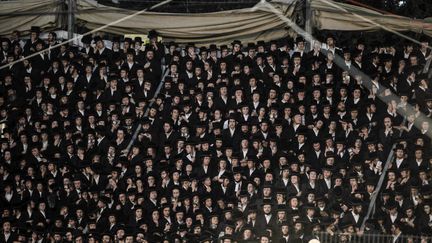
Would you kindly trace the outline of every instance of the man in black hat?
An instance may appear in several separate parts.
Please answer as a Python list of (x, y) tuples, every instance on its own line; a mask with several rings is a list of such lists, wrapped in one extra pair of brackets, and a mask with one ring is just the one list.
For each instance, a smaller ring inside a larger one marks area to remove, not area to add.
[(150, 30), (148, 34), (149, 42), (146, 46), (145, 50), (147, 51), (149, 50), (153, 50), (157, 59), (161, 59), (165, 54), (165, 46), (158, 40), (159, 34), (156, 30)]
[(12, 230), (11, 224), (11, 220), (8, 218), (2, 218), (2, 231), (0, 235), (0, 241), (7, 243), (10, 243), (15, 241), (17, 237), (17, 236)]
[(39, 26), (32, 26), (30, 30), (30, 38), (25, 44), (23, 50), (24, 48), (24, 53), (22, 53), (26, 56), (36, 51), (35, 45), (38, 41), (42, 41), (39, 37), (41, 31)]
[(403, 240), (405, 239), (401, 237), (402, 233), (402, 224), (400, 222), (396, 222), (392, 224), (390, 230), (392, 237), (392, 242), (397, 243), (401, 243), (406, 241)]
[(273, 229), (275, 227), (276, 221), (276, 216), (273, 215), (273, 208), (272, 210), (273, 205), (272, 201), (269, 199), (264, 199), (262, 203), (262, 212), (258, 217), (257, 224), (256, 228), (259, 229), (269, 228)]
[(45, 43), (41, 40), (39, 39), (33, 43), (35, 51), (36, 52), (40, 52), (40, 54), (33, 57), (32, 59), (33, 67), (43, 73), (47, 71), (49, 67), (49, 57), (47, 52), (43, 52), (43, 51), (45, 48)]
[(81, 38), (81, 42), (82, 42), (84, 46), (83, 47), (80, 51), (84, 58), (89, 58), (89, 57), (94, 55), (95, 52), (93, 47), (91, 45), (92, 41), (92, 37), (89, 35), (85, 35)]
[(403, 168), (408, 167), (408, 162), (405, 155), (406, 155), (406, 148), (401, 144), (397, 144), (395, 148), (394, 149), (395, 157), (393, 162), (392, 163), (391, 168), (397, 170), (397, 171), (401, 171)]
[(351, 204), (350, 202), (352, 208), (350, 212), (344, 215), (343, 219), (342, 217), (342, 222), (346, 223), (350, 223), (356, 227), (358, 228), (362, 225), (364, 216), (363, 215), (363, 203), (360, 199), (356, 198), (355, 198), (351, 200)]
[(96, 44), (95, 47), (94, 54), (96, 59), (99, 60), (104, 59), (108, 60), (112, 60), (112, 50), (106, 47), (104, 42), (102, 38), (98, 36), (97, 36), (93, 38), (94, 43)]
[(305, 53), (305, 40), (302, 36), (298, 36), (295, 41), (295, 46), (294, 53), (299, 53), (299, 54), (303, 61), (305, 58), (303, 59), (304, 56), (306, 56)]

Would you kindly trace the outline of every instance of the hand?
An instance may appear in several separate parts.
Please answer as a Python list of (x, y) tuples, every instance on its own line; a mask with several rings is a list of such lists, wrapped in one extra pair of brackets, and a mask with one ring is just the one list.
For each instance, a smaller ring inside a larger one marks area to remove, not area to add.
[(381, 165), (377, 165), (376, 168), (379, 173), (382, 172), (382, 166)]
[(172, 226), (168, 223), (167, 223), (164, 228), (165, 233), (166, 232), (170, 231), (171, 227)]
[(391, 94), (391, 93), (390, 89), (385, 89), (384, 94), (386, 96), (392, 95)]

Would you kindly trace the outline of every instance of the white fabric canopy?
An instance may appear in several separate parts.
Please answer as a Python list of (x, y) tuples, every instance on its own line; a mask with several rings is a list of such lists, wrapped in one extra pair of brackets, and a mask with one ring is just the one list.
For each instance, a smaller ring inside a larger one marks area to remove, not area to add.
[[(259, 4), (252, 8), (242, 9), (209, 13), (190, 14), (172, 13), (145, 12), (132, 18), (108, 27), (104, 31), (117, 34), (138, 33), (146, 33), (152, 29), (157, 30), (166, 41), (175, 41), (181, 43), (193, 42), (199, 45), (204, 45), (212, 43), (221, 44), (227, 44), (236, 39), (246, 42), (252, 42), (260, 40), (265, 40), (267, 41), (284, 37), (289, 34), (285, 22), (268, 9), (267, 4)], [(102, 5), (93, 0), (79, 0), (77, 6), (79, 13), (76, 17), (78, 21), (81, 21), (87, 28), (94, 29), (135, 13), (135, 11), (114, 8)], [(284, 4), (272, 4), (276, 7), (286, 16), (293, 19), (297, 16), (298, 12), (294, 12), (297, 1), (288, 1)], [(102, 11), (94, 12), (95, 8)]]
[(423, 33), (432, 37), (432, 18), (423, 19), (412, 19), (407, 17), (380, 13), (376, 11), (354, 5), (341, 3), (328, 0), (312, 0), (311, 5), (313, 13), (313, 21), (316, 28), (327, 30), (350, 31), (376, 31), (387, 28), (393, 31), (409, 31), (419, 33)]
[[(243, 42), (255, 42), (259, 40), (268, 41), (285, 37), (289, 35), (296, 35), (274, 12), (270, 10), (267, 4), (259, 3), (254, 7), (250, 8), (208, 13), (193, 14), (146, 12), (108, 27), (102, 31), (115, 34), (144, 34), (153, 29), (157, 30), (166, 41), (175, 41), (181, 43), (193, 42), (198, 45), (207, 45), (211, 43), (220, 44), (228, 44), (233, 40), (237, 39)], [(353, 5), (340, 3), (328, 0), (311, 0), (312, 21), (317, 29), (348, 31), (379, 31), (383, 26), (395, 31), (409, 31), (426, 34), (432, 37), (432, 17), (424, 20), (416, 20), (401, 16), (381, 14), (375, 11)], [(65, 26), (63, 15), (51, 13), (65, 12), (62, 0), (13, 0), (0, 2), (0, 35), (9, 35), (13, 30), (28, 31), (31, 26), (39, 26), (43, 29), (51, 29), (61, 26)], [(101, 5), (94, 0), (77, 0), (77, 9), (76, 18), (78, 23), (90, 29), (95, 29), (135, 13), (136, 11), (123, 9)], [(297, 0), (280, 0), (269, 3), (274, 7), (281, 11), (284, 16), (296, 22), (299, 17), (303, 17), (303, 10), (301, 2)]]
[(10, 35), (15, 30), (17, 30), (25, 32), (30, 30), (31, 26), (38, 26), (44, 29), (48, 29), (58, 27), (59, 21), (58, 15), (53, 13), (58, 13), (62, 7), (62, 1), (56, 0), (15, 0), (11, 1), (0, 1), (0, 35)]

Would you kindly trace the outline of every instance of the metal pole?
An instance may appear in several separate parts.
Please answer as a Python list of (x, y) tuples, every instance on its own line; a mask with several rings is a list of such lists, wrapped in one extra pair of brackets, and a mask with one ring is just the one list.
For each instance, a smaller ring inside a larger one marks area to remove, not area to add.
[[(168, 69), (164, 66), (162, 66), (162, 71), (161, 73), (163, 74), (160, 82), (154, 94), (154, 95), (146, 109), (145, 113), (144, 114), (145, 118), (147, 116), (151, 106), (152, 106), (160, 92), (164, 84), (165, 77), (168, 75), (169, 69)], [(135, 142), (142, 127), (143, 126), (139, 125), (134, 132), (132, 137), (126, 149), (122, 151), (122, 154), (127, 157), (132, 146)]]
[[(382, 173), (376, 186), (375, 190), (372, 195), (368, 209), (367, 213), (364, 218), (361, 226), (360, 229), (361, 232), (364, 232), (365, 226), (366, 221), (371, 217), (372, 217), (375, 212), (375, 208), (376, 206), (375, 204), (382, 186), (388, 170), (390, 165), (393, 161), (395, 157), (394, 152), (397, 142), (394, 142), (391, 149), (386, 162), (383, 164), (383, 168)], [(406, 120), (406, 117), (404, 117), (402, 124), (405, 124)], [(401, 130), (398, 137), (402, 137), (402, 132)]]
[(365, 224), (367, 220), (371, 217), (372, 210), (379, 195), (380, 191), (385, 179), (387, 171), (394, 158), (394, 148), (396, 147), (396, 143), (394, 143), (391, 148), (391, 150), (388, 156), (386, 161), (383, 165), (383, 168), (382, 173), (380, 177), (374, 192), (373, 191), (372, 195), (368, 209), (368, 210), (364, 218), (361, 226), (360, 229), (361, 232), (364, 232)]
[(305, 32), (309, 34), (308, 37), (310, 38), (306, 38), (307, 46), (307, 50), (311, 50), (312, 48), (312, 44), (313, 38), (312, 40), (313, 31), (312, 14), (311, 1), (313, 0), (305, 0)]
[(75, 4), (75, 0), (68, 0), (68, 39), (72, 39), (73, 37), (75, 20), (74, 16)]

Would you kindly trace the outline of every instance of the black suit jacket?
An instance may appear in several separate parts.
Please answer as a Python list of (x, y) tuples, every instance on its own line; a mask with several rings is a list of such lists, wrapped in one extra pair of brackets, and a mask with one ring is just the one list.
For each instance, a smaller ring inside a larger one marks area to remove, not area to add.
[(96, 51), (95, 56), (97, 60), (99, 60), (103, 58), (109, 60), (111, 60), (112, 54), (112, 50), (106, 47), (105, 47), (103, 51), (104, 52), (100, 52), (99, 50)]
[(224, 193), (221, 185), (219, 184), (215, 186), (215, 192), (217, 196), (215, 197), (225, 199), (234, 195), (235, 195), (234, 186), (233, 188), (232, 183), (230, 183), (227, 187)]
[(276, 242), (281, 243), (301, 243), (301, 240), (297, 239), (296, 239), (292, 236), (290, 235), (288, 238), (288, 239), (281, 237), (278, 238), (280, 239)]
[(269, 228), (273, 229), (277, 226), (276, 225), (277, 216), (273, 213), (271, 218), (269, 222), (267, 224), (264, 214), (258, 215), (257, 219), (256, 228), (259, 229), (264, 229)]
[(354, 217), (350, 211), (349, 213), (345, 214), (343, 218), (342, 217), (342, 222), (346, 223), (350, 223), (354, 225), (356, 227), (360, 227), (363, 221), (363, 219), (364, 217), (360, 215), (360, 216), (357, 222), (356, 222)]
[(290, 183), (288, 186), (287, 191), (287, 195), (297, 195), (301, 190), (300, 184), (298, 190), (294, 185)]
[(206, 176), (211, 175), (211, 173), (210, 173), (212, 169), (210, 166), (208, 167), (207, 171), (205, 171), (203, 166), (201, 165), (197, 167), (196, 167), (194, 171), (194, 173), (198, 179), (202, 179)]
[(137, 73), (136, 73), (138, 68), (138, 64), (135, 62), (130, 68), (127, 62), (125, 62), (124, 64), (123, 62), (122, 68), (126, 69), (128, 72), (128, 77), (131, 79), (136, 77)]
[(238, 150), (241, 137), (240, 138), (240, 133), (239, 129), (235, 129), (235, 130), (232, 136), (228, 127), (227, 129), (222, 130), (222, 136), (224, 144), (225, 145), (230, 145), (232, 146), (234, 150)]
[(97, 144), (98, 149), (101, 153), (102, 154), (106, 154), (108, 151), (109, 145), (110, 147), (110, 142), (106, 136)]
[(17, 236), (14, 232), (10, 232), (10, 235), (8, 239), (6, 241), (5, 234), (2, 232), (0, 235), (0, 242), (5, 243), (12, 243), (17, 237)]

